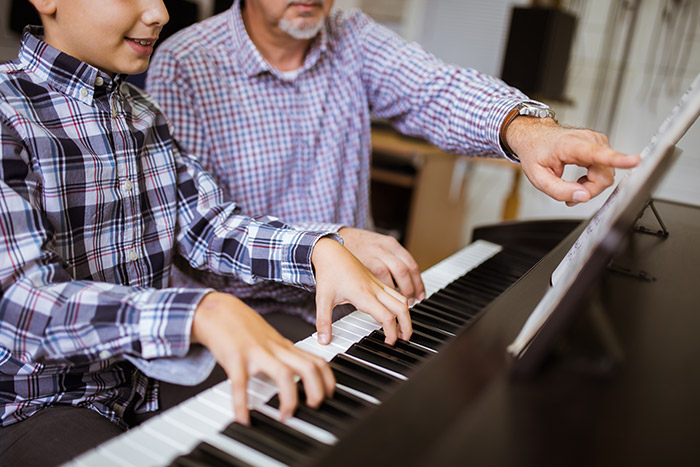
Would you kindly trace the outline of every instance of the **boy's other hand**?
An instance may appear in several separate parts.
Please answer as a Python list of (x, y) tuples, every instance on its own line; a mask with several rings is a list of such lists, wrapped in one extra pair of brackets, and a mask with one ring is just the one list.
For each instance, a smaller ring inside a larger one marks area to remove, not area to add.
[(338, 232), (343, 238), (345, 247), (354, 255), (379, 279), (385, 284), (393, 288), (397, 287), (401, 294), (408, 298), (410, 303), (425, 299), (425, 289), (420, 274), (418, 265), (410, 253), (393, 237), (357, 228), (343, 227)]
[(337, 241), (329, 238), (322, 238), (317, 242), (312, 253), (312, 260), (316, 276), (316, 305), (317, 309), (316, 324), (319, 344), (327, 344), (331, 341), (332, 327), (332, 310), (336, 305), (351, 303), (359, 310), (369, 314), (382, 325), (386, 337), (385, 342), (393, 346), (398, 337), (407, 341), (413, 332), (406, 298), (390, 286), (384, 284), (367, 269), (362, 263)]
[(232, 390), (235, 418), (240, 423), (249, 424), (249, 413), (247, 405), (247, 383), (249, 376), (264, 373), (274, 381), (279, 390), (281, 418), (285, 419), (292, 415), (298, 402), (297, 398), (296, 377), (300, 377), (304, 386), (307, 405), (317, 408), (325, 397), (332, 396), (335, 386), (335, 379), (328, 365), (324, 360), (299, 349), (278, 333), (256, 312), (234, 296), (222, 293), (210, 293), (203, 298), (195, 312), (192, 328), (191, 342), (205, 345), (224, 369), (232, 383)]

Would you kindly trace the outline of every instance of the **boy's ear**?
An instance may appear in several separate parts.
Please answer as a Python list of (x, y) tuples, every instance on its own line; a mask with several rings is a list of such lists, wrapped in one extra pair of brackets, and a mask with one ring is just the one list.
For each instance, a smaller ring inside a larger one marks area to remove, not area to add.
[(29, 0), (35, 8), (40, 15), (52, 16), (56, 11), (56, 0)]

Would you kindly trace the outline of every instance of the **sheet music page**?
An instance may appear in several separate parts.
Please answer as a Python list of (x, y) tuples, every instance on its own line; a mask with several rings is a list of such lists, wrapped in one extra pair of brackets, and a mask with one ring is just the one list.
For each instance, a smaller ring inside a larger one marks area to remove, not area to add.
[(591, 219), (589, 223), (552, 274), (552, 285), (530, 316), (517, 337), (508, 348), (508, 352), (515, 356), (520, 356), (557, 306), (565, 293), (577, 277), (595, 249), (614, 233), (612, 227), (636, 194), (639, 189), (659, 165), (667, 149), (676, 144), (700, 114), (700, 75), (698, 75), (667, 118), (662, 123), (640, 155), (642, 160), (638, 166), (628, 171), (599, 210)]

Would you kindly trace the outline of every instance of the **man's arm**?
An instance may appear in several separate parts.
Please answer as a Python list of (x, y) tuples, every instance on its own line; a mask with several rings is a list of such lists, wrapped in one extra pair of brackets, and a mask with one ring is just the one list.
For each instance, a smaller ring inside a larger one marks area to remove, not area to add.
[[(500, 144), (500, 130), (509, 112), (517, 105), (529, 99), (520, 91), (507, 85), (499, 79), (473, 70), (455, 67), (444, 63), (415, 44), (409, 44), (392, 32), (359, 14), (349, 24), (361, 41), (363, 61), (363, 79), (367, 86), (373, 112), (377, 115), (389, 119), (400, 132), (423, 137), (447, 151), (459, 154), (502, 157), (506, 155)], [(612, 150), (605, 136), (596, 132), (558, 127), (552, 119), (547, 123), (523, 116), (516, 118), (508, 128), (507, 142), (519, 157), (525, 174), (534, 186), (555, 199), (564, 201), (571, 205), (589, 200), (612, 184), (615, 168), (629, 168), (638, 164), (638, 158), (625, 156)], [(588, 171), (587, 176), (577, 182), (566, 182), (561, 179), (564, 167), (570, 164), (585, 167)]]

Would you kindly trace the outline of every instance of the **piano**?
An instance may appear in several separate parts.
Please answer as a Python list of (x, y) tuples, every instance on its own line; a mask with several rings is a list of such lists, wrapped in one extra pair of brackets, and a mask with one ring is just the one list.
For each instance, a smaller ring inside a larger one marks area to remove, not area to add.
[[(548, 287), (550, 275), (580, 232), (580, 226), (544, 257), (480, 239), (423, 273), (428, 298), (411, 308), (415, 337), (390, 349), (383, 345), (380, 326), (368, 316), (357, 311), (335, 322), (331, 346), (318, 346), (314, 335), (295, 344), (330, 361), (338, 382), (338, 392), (317, 411), (302, 407), (284, 424), (277, 421), (275, 386), (259, 376), (249, 382), (252, 428), (234, 424), (229, 382), (224, 382), (71, 461), (71, 466), (384, 465), (617, 465), (642, 464), (700, 465), (700, 364), (696, 363), (700, 353), (700, 289), (697, 285), (700, 250), (694, 240), (700, 230), (700, 208), (658, 200), (654, 203), (670, 234), (667, 238), (636, 231), (630, 232), (624, 246), (586, 296), (573, 320), (536, 373), (520, 374), (517, 360), (505, 352)], [(655, 228), (646, 215), (639, 221)]]

